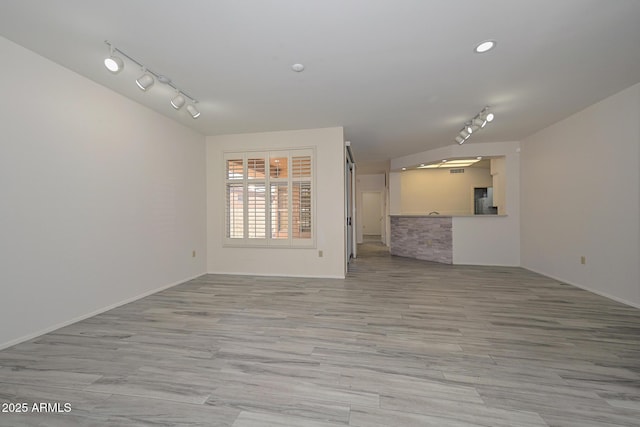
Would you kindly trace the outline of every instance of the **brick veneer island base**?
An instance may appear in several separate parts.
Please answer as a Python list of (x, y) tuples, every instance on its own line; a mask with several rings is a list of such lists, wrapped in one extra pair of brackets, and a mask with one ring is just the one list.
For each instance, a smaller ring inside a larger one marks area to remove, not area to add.
[(452, 264), (453, 260), (452, 229), (452, 217), (447, 216), (391, 215), (391, 226), (390, 253), (394, 255), (448, 264)]

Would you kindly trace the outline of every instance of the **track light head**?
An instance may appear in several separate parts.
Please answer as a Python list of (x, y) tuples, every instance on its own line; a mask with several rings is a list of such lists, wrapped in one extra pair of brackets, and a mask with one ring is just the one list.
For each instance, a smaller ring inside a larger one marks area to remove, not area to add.
[(116, 49), (112, 45), (108, 43), (110, 52), (109, 57), (105, 58), (104, 63), (105, 66), (111, 73), (116, 74), (120, 72), (124, 67), (124, 63), (121, 57), (115, 56)]
[(104, 60), (104, 64), (105, 66), (111, 73), (116, 74), (120, 72), (124, 67), (124, 63), (122, 59), (119, 57), (112, 55), (110, 56)]
[(473, 125), (476, 129), (484, 127), (486, 125), (486, 121), (480, 118), (474, 118), (472, 122)]
[(179, 110), (185, 103), (185, 99), (182, 95), (178, 93), (171, 101), (171, 106), (177, 110)]
[(144, 91), (145, 91), (149, 88), (154, 85), (154, 79), (152, 75), (146, 72), (144, 74), (137, 79), (136, 78), (136, 83), (139, 88)]
[(487, 122), (491, 122), (493, 121), (495, 117), (493, 113), (488, 113), (486, 116), (486, 120)]
[(464, 139), (461, 135), (457, 135), (455, 139), (458, 144), (463, 144), (465, 141), (465, 137)]
[(191, 115), (193, 119), (197, 119), (201, 114), (194, 105), (190, 104), (186, 107), (187, 110)]
[(470, 134), (465, 130), (467, 129), (463, 129), (460, 133), (460, 135), (464, 140), (465, 138), (465, 140), (469, 138)]

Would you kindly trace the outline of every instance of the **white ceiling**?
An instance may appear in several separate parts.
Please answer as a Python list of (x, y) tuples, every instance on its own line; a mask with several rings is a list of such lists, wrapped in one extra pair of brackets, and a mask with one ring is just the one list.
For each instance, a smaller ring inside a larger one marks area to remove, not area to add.
[[(497, 113), (495, 122), (467, 142), (518, 140), (640, 81), (640, 0), (192, 0), (188, 1), (152, 0), (0, 0), (0, 35), (207, 135), (338, 126), (344, 126), (346, 139), (351, 141), (356, 161), (372, 171), (389, 159), (451, 144), (463, 124), (487, 104)], [(108, 52), (105, 40), (155, 71), (170, 77), (181, 89), (198, 99), (202, 117), (193, 121), (185, 111), (176, 112), (169, 105), (170, 87), (157, 83), (145, 94), (133, 82), (142, 73), (133, 63), (127, 63), (124, 72), (112, 76), (101, 63)], [(499, 45), (488, 54), (474, 54), (474, 45), (486, 39), (496, 39)], [(290, 68), (293, 63), (304, 63), (306, 71), (296, 74)]]

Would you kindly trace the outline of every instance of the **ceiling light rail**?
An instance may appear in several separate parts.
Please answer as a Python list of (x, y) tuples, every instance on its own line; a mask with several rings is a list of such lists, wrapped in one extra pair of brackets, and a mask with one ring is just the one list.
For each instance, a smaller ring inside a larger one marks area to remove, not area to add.
[(455, 138), (456, 142), (461, 145), (468, 139), (476, 132), (484, 128), (486, 125), (494, 120), (495, 116), (492, 112), (489, 111), (489, 107), (486, 106), (475, 116), (470, 120), (465, 123), (459, 133)]
[(105, 44), (109, 45), (109, 56), (104, 61), (105, 67), (114, 74), (119, 73), (124, 67), (123, 57), (132, 62), (141, 68), (142, 75), (135, 80), (136, 84), (142, 91), (146, 91), (153, 86), (155, 80), (167, 85), (175, 90), (176, 94), (171, 98), (170, 103), (174, 109), (179, 110), (186, 102), (187, 97), (191, 102), (186, 108), (193, 119), (198, 118), (201, 114), (194, 105), (198, 103), (198, 100), (178, 87), (167, 77), (150, 69), (140, 62), (116, 47), (106, 39)]

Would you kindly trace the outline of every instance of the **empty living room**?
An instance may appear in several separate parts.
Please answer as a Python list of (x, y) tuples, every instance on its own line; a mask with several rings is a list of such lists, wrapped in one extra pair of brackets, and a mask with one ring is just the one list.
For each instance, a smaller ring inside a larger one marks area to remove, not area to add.
[(0, 4), (0, 52), (3, 58), (0, 118), (0, 426), (310, 426), (595, 427), (640, 425), (640, 25), (639, 0), (254, 0), (170, 1), (3, 0)]

